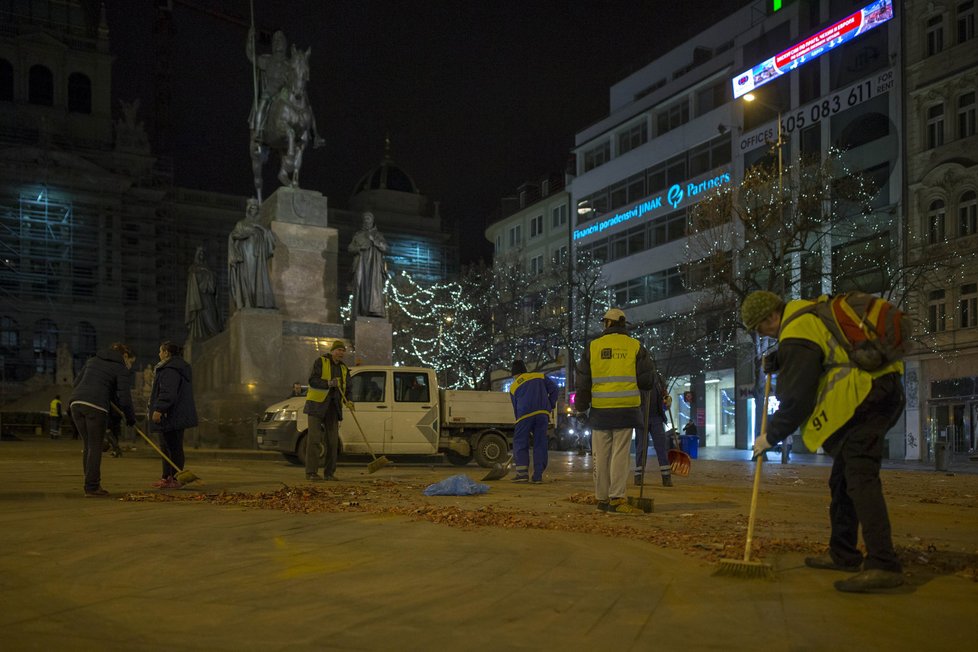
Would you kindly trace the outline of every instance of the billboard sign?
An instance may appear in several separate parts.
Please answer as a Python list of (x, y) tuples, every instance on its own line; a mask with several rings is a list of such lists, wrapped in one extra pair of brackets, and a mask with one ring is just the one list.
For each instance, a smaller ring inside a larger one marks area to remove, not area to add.
[(765, 61), (738, 75), (732, 79), (733, 95), (735, 99), (779, 77), (803, 64), (816, 58), (842, 44), (890, 20), (894, 14), (892, 0), (876, 0), (858, 11), (796, 44)]

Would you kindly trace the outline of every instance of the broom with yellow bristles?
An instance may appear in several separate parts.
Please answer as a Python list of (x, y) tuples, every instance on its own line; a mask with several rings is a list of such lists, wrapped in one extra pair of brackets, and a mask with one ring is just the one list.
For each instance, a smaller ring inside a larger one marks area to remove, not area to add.
[[(771, 566), (763, 562), (750, 560), (757, 502), (764, 454), (760, 453), (756, 458), (752, 495), (749, 515), (746, 544), (743, 559), (721, 559), (714, 575), (736, 577), (748, 579), (774, 579), (774, 572)], [(771, 375), (767, 374), (765, 388), (760, 436), (766, 438), (766, 429), (768, 402), (771, 385)]]

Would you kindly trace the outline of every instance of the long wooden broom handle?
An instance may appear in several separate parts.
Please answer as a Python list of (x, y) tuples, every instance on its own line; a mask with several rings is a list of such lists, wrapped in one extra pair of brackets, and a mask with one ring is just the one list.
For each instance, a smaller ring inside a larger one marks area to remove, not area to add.
[[(178, 466), (153, 442), (139, 427), (134, 425), (133, 427), (136, 432), (166, 461), (174, 468), (176, 469), (178, 473), (182, 473), (183, 469)], [(112, 402), (112, 406), (118, 414), (124, 418), (126, 416), (120, 408)]]
[[(763, 453), (757, 456), (754, 476), (746, 544), (744, 556), (744, 561), (749, 563), (752, 543), (755, 520), (757, 501), (758, 496), (763, 458)], [(771, 386), (771, 375), (769, 372), (766, 377), (760, 436), (766, 437), (768, 402)]]

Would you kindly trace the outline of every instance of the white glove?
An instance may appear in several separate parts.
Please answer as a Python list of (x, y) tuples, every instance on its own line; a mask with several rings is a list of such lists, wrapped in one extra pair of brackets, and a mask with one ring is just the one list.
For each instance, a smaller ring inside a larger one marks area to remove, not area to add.
[(753, 446), (752, 460), (763, 454), (767, 450), (771, 448), (771, 444), (767, 440), (766, 436), (762, 435), (755, 439)]

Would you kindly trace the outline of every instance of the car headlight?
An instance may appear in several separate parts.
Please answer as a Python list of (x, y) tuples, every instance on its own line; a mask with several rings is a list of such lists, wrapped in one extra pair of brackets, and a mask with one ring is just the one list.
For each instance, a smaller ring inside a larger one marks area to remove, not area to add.
[(569, 428), (568, 430), (568, 434), (573, 435), (575, 432), (576, 431), (572, 428)]
[(293, 409), (282, 409), (275, 413), (274, 420), (277, 421), (297, 421), (297, 410)]

